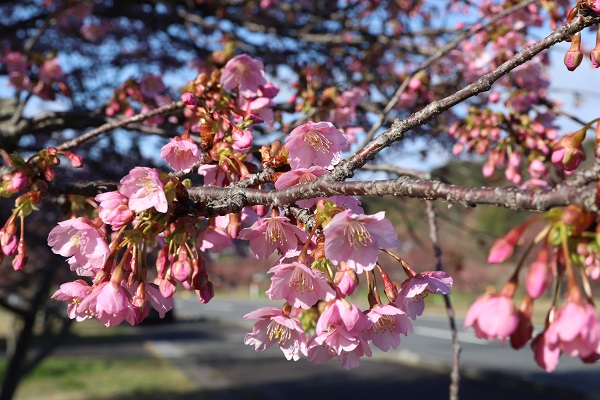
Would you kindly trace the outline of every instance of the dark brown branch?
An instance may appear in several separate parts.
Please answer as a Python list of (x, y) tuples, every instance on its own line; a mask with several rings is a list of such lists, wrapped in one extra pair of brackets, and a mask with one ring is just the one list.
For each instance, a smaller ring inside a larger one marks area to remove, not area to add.
[(316, 186), (311, 183), (274, 191), (238, 188), (223, 188), (210, 186), (189, 189), (190, 197), (196, 200), (201, 200), (209, 204), (219, 198), (219, 205), (224, 203), (235, 194), (237, 209), (240, 205), (239, 199), (244, 198), (244, 205), (266, 204), (285, 207), (301, 199), (339, 195), (358, 196), (384, 196), (389, 195), (416, 198), (427, 200), (442, 200), (470, 207), (478, 205), (493, 205), (515, 210), (529, 210), (546, 211), (554, 207), (566, 206), (570, 204), (577, 204), (589, 211), (597, 212), (598, 208), (594, 202), (595, 188), (587, 188), (567, 186), (560, 186), (548, 191), (537, 191), (521, 190), (515, 187), (491, 188), (467, 188), (448, 184), (438, 181), (422, 181), (404, 176), (396, 180), (371, 181), (367, 182), (322, 182)]

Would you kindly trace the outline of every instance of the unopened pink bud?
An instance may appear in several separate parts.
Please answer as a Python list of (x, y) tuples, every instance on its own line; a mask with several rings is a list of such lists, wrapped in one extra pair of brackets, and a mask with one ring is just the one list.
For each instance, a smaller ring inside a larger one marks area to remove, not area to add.
[(567, 51), (565, 55), (564, 60), (565, 65), (569, 71), (574, 71), (581, 63), (583, 59), (583, 54), (581, 51), (575, 50), (571, 50), (571, 49)]
[(488, 263), (494, 264), (497, 263), (502, 263), (512, 255), (515, 246), (527, 227), (534, 220), (530, 220), (512, 229), (503, 237), (497, 239), (492, 246), (488, 258)]
[(18, 242), (17, 238), (14, 234), (13, 236), (8, 236), (8, 240), (3, 240), (2, 248), (2, 252), (6, 255), (12, 255), (16, 253), (17, 252)]
[(156, 267), (159, 279), (164, 279), (166, 275), (168, 261), (168, 245), (166, 245), (159, 251), (156, 262)]
[(358, 277), (355, 271), (350, 269), (339, 270), (335, 275), (334, 280), (335, 284), (336, 283), (338, 290), (342, 295), (349, 296), (353, 294), (358, 285)]
[(11, 183), (14, 190), (18, 192), (27, 189), (30, 185), (30, 181), (27, 175), (21, 171), (17, 171), (17, 172), (13, 174)]
[(55, 171), (50, 168), (46, 168), (43, 172), (45, 180), (49, 182), (50, 182), (54, 181), (56, 175)]
[(600, 66), (600, 47), (595, 47), (590, 53), (590, 59), (594, 68), (599, 68)]
[(83, 159), (81, 156), (71, 152), (66, 151), (64, 152), (60, 152), (69, 159), (71, 163), (74, 168), (79, 168), (83, 167), (84, 164)]
[(536, 299), (540, 297), (543, 293), (552, 283), (552, 274), (550, 270), (549, 259), (549, 251), (547, 246), (543, 246), (540, 250), (536, 259), (530, 266), (526, 276), (526, 286), (527, 292), (531, 298)]
[(196, 292), (199, 298), (200, 302), (204, 304), (209, 302), (214, 296), (214, 288), (211, 282), (209, 280), (206, 285), (202, 288), (200, 290), (196, 290)]
[(17, 271), (23, 269), (25, 265), (26, 265), (28, 260), (28, 256), (25, 254), (17, 254), (13, 260), (12, 265), (14, 270)]
[(176, 290), (176, 287), (175, 283), (170, 280), (166, 279), (162, 279), (156, 278), (155, 283), (158, 281), (159, 288), (160, 292), (163, 297), (168, 298), (172, 297)]
[(185, 92), (181, 97), (182, 102), (187, 105), (190, 106), (196, 106), (198, 101), (198, 100), (197, 96), (193, 93), (189, 92)]
[(583, 54), (580, 48), (581, 40), (581, 36), (579, 32), (572, 36), (572, 40), (570, 49), (565, 53), (564, 61), (565, 65), (569, 71), (574, 71), (581, 63), (583, 59)]

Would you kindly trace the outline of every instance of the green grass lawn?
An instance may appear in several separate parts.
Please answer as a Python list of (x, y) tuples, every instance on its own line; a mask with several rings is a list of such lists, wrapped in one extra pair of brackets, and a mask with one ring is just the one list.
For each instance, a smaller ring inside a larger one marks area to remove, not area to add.
[[(37, 399), (54, 400), (129, 399), (196, 399), (200, 398), (189, 378), (164, 359), (136, 357), (130, 358), (95, 359), (73, 358), (49, 358), (43, 361), (22, 383), (17, 392), (16, 399), (21, 400)], [(5, 368), (5, 360), (0, 360), (0, 376)]]
[[(191, 380), (167, 360), (153, 357), (103, 357), (50, 357), (41, 362), (19, 386), (15, 399), (19, 400), (40, 399), (48, 400), (137, 399), (198, 399), (202, 399)], [(106, 343), (114, 341), (123, 343), (138, 340), (126, 328), (120, 326), (107, 328), (95, 320), (88, 320), (73, 324), (71, 331), (64, 340), (62, 346), (99, 343)], [(4, 340), (14, 320), (3, 310), (0, 314), (0, 340)], [(4, 376), (7, 360), (0, 357), (0, 378)]]

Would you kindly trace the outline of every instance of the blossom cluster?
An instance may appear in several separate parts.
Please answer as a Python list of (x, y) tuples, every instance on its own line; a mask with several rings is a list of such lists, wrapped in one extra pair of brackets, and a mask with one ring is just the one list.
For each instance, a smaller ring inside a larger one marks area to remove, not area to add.
[[(549, 372), (557, 367), (561, 353), (574, 357), (580, 357), (583, 362), (590, 363), (600, 360), (600, 320), (595, 309), (589, 279), (596, 280), (600, 278), (600, 260), (598, 256), (598, 243), (595, 218), (575, 205), (562, 210), (554, 210), (543, 216), (534, 218), (510, 230), (506, 235), (495, 242), (489, 254), (488, 263), (500, 263), (509, 259), (527, 230), (544, 220), (546, 224), (529, 246), (539, 245), (537, 256), (529, 265), (525, 277), (525, 292), (519, 307), (514, 303), (519, 284), (519, 273), (524, 265), (523, 260), (518, 264), (512, 276), (499, 293), (489, 292), (481, 296), (470, 308), (465, 319), (465, 326), (473, 328), (478, 339), (509, 341), (512, 347), (518, 350), (530, 342), (537, 364)], [(542, 332), (533, 337), (533, 309), (535, 301), (551, 288), (555, 284), (555, 295)], [(563, 304), (559, 303), (558, 290), (566, 284), (566, 294)]]
[[(270, 299), (285, 301), (281, 308), (266, 308), (247, 314), (246, 318), (260, 320), (244, 341), (259, 351), (278, 344), (287, 358), (297, 360), (302, 354), (318, 364), (335, 357), (347, 368), (358, 366), (360, 357), (371, 355), (371, 344), (384, 351), (400, 346), (400, 337), (412, 331), (412, 321), (423, 313), (425, 297), (431, 293), (448, 295), (453, 280), (443, 272), (418, 273), (390, 251), (400, 243), (393, 227), (382, 212), (367, 216), (356, 198), (345, 196), (299, 200), (297, 205), (306, 210), (312, 222), (310, 230), (288, 210), (266, 206), (243, 207), (242, 212), (216, 216), (204, 216), (191, 202), (187, 189), (194, 174), (206, 185), (224, 186), (244, 180), (257, 166), (250, 150), (254, 140), (252, 128), (255, 123), (273, 123), (272, 100), (279, 90), (266, 80), (262, 62), (245, 55), (230, 58), (217, 74), (206, 75), (201, 72), (181, 98), (186, 106), (187, 129), (162, 147), (161, 156), (175, 172), (168, 175), (150, 167), (136, 167), (120, 180), (116, 190), (99, 193), (88, 202), (95, 208), (73, 208), (69, 219), (59, 223), (48, 235), (48, 244), (53, 252), (63, 256), (78, 279), (61, 285), (52, 297), (68, 303), (68, 316), (79, 321), (94, 318), (109, 327), (125, 322), (135, 325), (144, 320), (152, 307), (163, 317), (173, 306), (173, 296), (179, 288), (194, 291), (202, 303), (209, 302), (215, 293), (205, 262), (208, 252), (219, 252), (234, 245), (236, 240), (246, 240), (255, 258), (266, 259), (277, 253), (278, 259), (270, 270), (272, 286), (265, 292)], [(284, 142), (261, 147), (262, 167), (275, 170), (264, 183), (279, 189), (305, 184), (328, 175), (349, 145), (349, 138), (330, 121), (309, 121), (293, 128)], [(27, 256), (22, 234), (18, 240), (16, 221), (31, 212), (54, 177), (52, 166), (58, 163), (58, 153), (68, 157), (75, 168), (82, 165), (82, 160), (72, 153), (47, 149), (28, 160), (7, 156), (13, 171), (4, 177), (1, 188), (3, 195), (25, 192), (11, 217), (0, 232), (3, 255), (14, 255), (14, 269), (23, 268)], [(122, 112), (131, 106), (130, 100), (156, 105), (166, 89), (158, 76), (145, 75), (140, 82), (129, 80), (107, 107), (107, 113)], [(377, 261), (382, 248), (397, 259), (407, 278), (400, 286), (395, 285)], [(366, 277), (370, 308), (363, 311), (351, 300), (361, 277)], [(350, 116), (362, 93), (357, 91), (350, 94), (343, 93), (337, 104)], [(148, 264), (147, 253), (153, 249), (158, 251), (154, 273)], [(376, 285), (382, 281), (387, 301), (382, 301)], [(344, 119), (338, 113), (334, 120)]]

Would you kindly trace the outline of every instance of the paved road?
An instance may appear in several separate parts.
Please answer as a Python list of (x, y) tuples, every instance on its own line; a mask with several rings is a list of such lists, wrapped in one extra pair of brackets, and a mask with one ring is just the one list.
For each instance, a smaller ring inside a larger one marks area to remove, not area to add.
[[(328, 399), (361, 400), (390, 398), (415, 399), (448, 399), (449, 378), (447, 372), (375, 358), (362, 361), (361, 366), (350, 371), (344, 370), (336, 361), (316, 366), (303, 360), (296, 362), (286, 361), (281, 352), (275, 348), (262, 352), (256, 352), (242, 342), (247, 329), (243, 326), (214, 321), (187, 321), (169, 325), (142, 327), (138, 334), (147, 349), (156, 355), (167, 358), (187, 374), (197, 386), (197, 392), (181, 398), (208, 398), (212, 400), (313, 400)], [(498, 381), (464, 378), (461, 383), (460, 400), (555, 400), (580, 399), (571, 393), (552, 391), (540, 392), (538, 388), (520, 385), (512, 380)]]
[[(277, 348), (260, 354), (243, 345), (243, 334), (250, 329), (253, 322), (243, 320), (242, 315), (259, 307), (273, 306), (273, 302), (255, 301), (232, 301), (214, 300), (204, 306), (193, 299), (178, 299), (176, 305), (177, 315), (184, 320), (220, 321), (231, 327), (223, 333), (224, 341), (218, 345), (211, 343), (207, 349), (198, 350), (203, 360), (208, 360), (211, 366), (219, 364), (218, 372), (227, 381), (228, 371), (235, 374), (236, 368), (226, 354), (235, 354), (235, 365), (242, 369), (249, 368), (248, 377), (259, 371), (265, 362), (282, 377), (269, 379), (271, 383), (287, 376), (313, 380), (324, 374), (333, 374), (339, 378), (346, 377), (350, 380), (373, 379), (369, 374), (378, 371), (382, 378), (381, 384), (390, 379), (390, 374), (395, 375), (399, 385), (406, 384), (403, 380), (405, 376), (411, 376), (416, 366), (438, 367), (439, 374), (430, 371), (431, 377), (447, 393), (447, 378), (445, 373), (452, 360), (452, 351), (446, 318), (438, 316), (424, 316), (418, 319), (413, 334), (402, 338), (401, 351), (385, 353), (374, 350), (374, 361), (364, 360), (365, 367), (348, 372), (337, 366), (335, 360), (324, 366), (310, 366), (302, 362), (287, 362)], [(527, 348), (515, 352), (508, 345), (504, 349), (499, 343), (479, 340), (472, 333), (462, 330), (458, 333), (462, 344), (461, 365), (465, 376), (476, 380), (470, 382), (472, 390), (463, 384), (461, 391), (463, 400), (470, 389), (477, 393), (477, 380), (496, 380), (499, 384), (522, 388), (528, 387), (544, 393), (540, 398), (530, 393), (528, 398), (600, 399), (600, 364), (584, 365), (577, 359), (563, 357), (556, 372), (549, 374), (539, 369), (533, 360), (531, 350)], [(166, 356), (178, 358), (177, 354), (193, 352), (194, 345), (177, 344), (169, 340), (157, 340), (154, 350)], [(417, 380), (425, 383), (429, 378), (421, 372)], [(406, 368), (398, 365), (398, 361), (414, 367)], [(518, 399), (513, 392), (511, 400)], [(548, 397), (549, 393), (559, 397)], [(491, 393), (487, 390), (487, 400)], [(222, 363), (228, 364), (224, 369)], [(494, 389), (498, 393), (505, 393)]]

